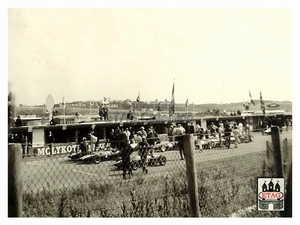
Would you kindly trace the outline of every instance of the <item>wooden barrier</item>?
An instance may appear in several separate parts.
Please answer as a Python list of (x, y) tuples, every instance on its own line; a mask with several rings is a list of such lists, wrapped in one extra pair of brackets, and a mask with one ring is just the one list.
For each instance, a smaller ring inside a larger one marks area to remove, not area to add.
[(22, 184), (21, 173), (22, 153), (22, 149), (21, 144), (9, 144), (8, 147), (8, 217), (21, 217), (22, 215)]
[(183, 145), (184, 149), (185, 157), (187, 172), (188, 185), (190, 202), (191, 213), (191, 217), (200, 217), (199, 203), (198, 194), (197, 175), (195, 163), (194, 152), (195, 154), (194, 140), (193, 135), (184, 135), (183, 138)]

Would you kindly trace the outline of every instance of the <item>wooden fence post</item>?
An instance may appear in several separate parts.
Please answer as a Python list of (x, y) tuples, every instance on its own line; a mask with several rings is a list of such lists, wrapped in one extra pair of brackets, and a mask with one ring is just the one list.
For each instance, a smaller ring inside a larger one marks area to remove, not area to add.
[[(281, 150), (279, 130), (279, 127), (276, 126), (271, 128), (272, 139), (273, 145), (274, 154), (275, 166), (276, 176), (279, 177), (284, 177), (283, 164), (283, 154)], [(291, 162), (290, 167), (289, 174), (288, 174), (286, 190), (285, 197), (285, 211), (280, 212), (281, 216), (284, 217), (292, 217), (292, 164)], [(285, 138), (283, 147), (285, 151), (284, 153), (286, 157), (287, 155), (287, 150), (288, 152), (287, 143), (287, 139), (286, 140)]]
[(22, 149), (21, 144), (9, 144), (8, 147), (8, 217), (21, 217), (22, 215), (22, 186), (21, 173), (22, 153)]
[(292, 217), (292, 185), (292, 164), (291, 162), (290, 167), (288, 177), (286, 188), (285, 203), (285, 207), (284, 205), (285, 210), (280, 212), (280, 215), (283, 217)]
[(183, 138), (183, 144), (185, 156), (186, 166), (187, 172), (188, 186), (190, 202), (191, 213), (191, 217), (200, 217), (200, 215), (198, 193), (197, 176), (195, 163), (194, 152), (195, 154), (194, 140), (193, 135), (184, 135)]
[(281, 149), (280, 140), (279, 127), (277, 126), (273, 126), (275, 127), (271, 127), (271, 133), (272, 137), (273, 149), (274, 161), (275, 173), (277, 177), (284, 177), (283, 170), (282, 156)]

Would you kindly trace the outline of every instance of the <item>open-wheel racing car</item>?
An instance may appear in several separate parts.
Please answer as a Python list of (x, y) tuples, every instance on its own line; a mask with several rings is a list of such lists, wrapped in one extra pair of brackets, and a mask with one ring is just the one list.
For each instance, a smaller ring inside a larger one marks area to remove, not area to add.
[(169, 138), (167, 134), (159, 134), (156, 140), (155, 139), (155, 143), (152, 148), (153, 148), (154, 152), (162, 152), (166, 151), (173, 150), (176, 148), (177, 148), (178, 141), (175, 141), (169, 140)]
[(75, 160), (80, 161), (84, 163), (93, 163), (98, 164), (103, 161), (112, 160), (114, 160), (118, 158), (120, 154), (120, 151), (118, 150), (101, 150), (88, 154), (84, 154), (81, 152), (75, 153), (68, 156), (68, 158), (75, 161)]
[[(166, 164), (167, 160), (165, 155), (161, 154), (153, 153), (155, 154), (149, 154), (147, 157), (147, 165), (150, 166), (163, 166)], [(136, 153), (138, 152), (134, 152), (130, 157), (131, 168), (134, 170), (136, 170), (142, 166), (141, 157)], [(122, 169), (123, 165), (121, 158), (118, 158), (118, 159), (115, 164), (118, 170), (121, 169)]]
[(158, 151), (156, 152), (160, 151), (162, 152), (172, 150), (175, 148), (176, 144), (175, 142), (164, 141), (160, 141), (162, 142), (156, 143), (153, 147), (154, 151)]

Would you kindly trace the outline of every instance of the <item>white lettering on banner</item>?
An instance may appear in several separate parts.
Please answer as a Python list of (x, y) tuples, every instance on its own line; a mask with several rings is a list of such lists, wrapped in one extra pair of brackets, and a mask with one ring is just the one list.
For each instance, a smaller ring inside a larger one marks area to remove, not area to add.
[(48, 146), (45, 150), (46, 155), (50, 155), (50, 148)]
[(51, 147), (51, 154), (54, 155), (56, 154), (55, 148), (53, 147)]
[(66, 147), (67, 146), (61, 146), (61, 153), (66, 153), (66, 149), (65, 151)]
[(44, 152), (45, 148), (37, 148), (37, 154), (40, 155), (45, 155), (45, 150)]
[(58, 154), (60, 153), (59, 149), (60, 151), (60, 146), (57, 146), (55, 147)]
[(72, 146), (67, 146), (67, 151), (68, 153), (72, 152)]
[(51, 149), (48, 147), (36, 148), (35, 153), (36, 151), (38, 156), (49, 155), (64, 154), (74, 152), (76, 151), (76, 145), (65, 145), (61, 146), (52, 146)]

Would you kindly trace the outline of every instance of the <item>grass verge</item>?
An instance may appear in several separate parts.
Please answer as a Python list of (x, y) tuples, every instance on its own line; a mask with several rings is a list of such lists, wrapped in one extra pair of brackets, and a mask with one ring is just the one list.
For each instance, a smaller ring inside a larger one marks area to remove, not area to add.
[[(45, 189), (37, 193), (29, 192), (23, 193), (23, 216), (26, 217), (189, 217), (190, 213), (190, 209), (188, 191), (185, 172), (181, 171), (173, 171), (162, 175), (152, 176), (139, 174), (128, 180), (118, 180), (111, 183), (106, 183), (92, 182), (77, 188), (70, 189), (64, 188), (58, 191), (56, 190)], [(234, 213), (250, 206), (256, 205), (257, 191), (257, 177), (267, 177), (273, 175), (272, 164), (266, 153), (258, 153), (254, 153), (228, 158), (197, 163), (198, 194), (200, 213), (202, 217), (229, 217)], [(235, 214), (238, 217), (280, 217), (279, 213), (273, 212), (260, 212), (255, 209)]]

